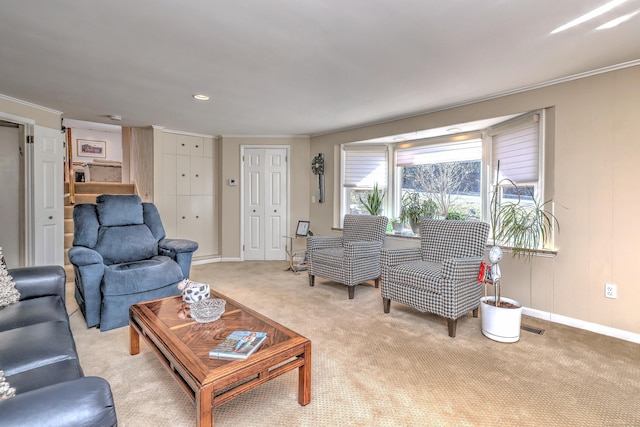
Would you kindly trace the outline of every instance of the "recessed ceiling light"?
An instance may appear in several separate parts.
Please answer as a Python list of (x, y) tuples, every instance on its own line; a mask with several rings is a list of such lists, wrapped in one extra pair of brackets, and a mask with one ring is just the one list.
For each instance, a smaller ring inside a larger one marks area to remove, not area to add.
[(119, 115), (111, 115), (108, 117), (112, 120), (117, 121), (121, 121), (122, 119), (123, 118)]
[(456, 133), (462, 131), (462, 129), (458, 127), (451, 127), (453, 128), (449, 128), (448, 127), (447, 132), (452, 133)]
[(557, 28), (550, 33), (553, 34), (560, 32), (578, 25), (604, 14), (614, 8), (627, 1), (628, 0), (613, 0), (595, 9), (588, 13), (569, 22)]
[(209, 96), (202, 94), (194, 94), (193, 97), (194, 99), (202, 101), (207, 101), (211, 98)]

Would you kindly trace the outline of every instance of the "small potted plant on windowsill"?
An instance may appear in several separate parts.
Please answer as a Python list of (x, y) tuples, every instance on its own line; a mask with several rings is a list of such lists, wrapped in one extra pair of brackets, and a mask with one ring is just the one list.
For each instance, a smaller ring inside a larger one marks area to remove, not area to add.
[(438, 206), (432, 199), (428, 198), (423, 200), (419, 192), (413, 191), (405, 193), (402, 198), (401, 213), (400, 219), (404, 223), (409, 223), (414, 234), (419, 234), (420, 224), (424, 218), (434, 218), (438, 210)]
[[(555, 225), (559, 228), (559, 224), (555, 216), (545, 208), (551, 201), (541, 203), (531, 196), (532, 203), (524, 204), (522, 198), (523, 189), (510, 179), (506, 178), (500, 179), (499, 174), (500, 166), (498, 161), (496, 180), (490, 202), (490, 220), (492, 231), (492, 246), (489, 252), (489, 271), (484, 282), (493, 285), (495, 295), (482, 297), (480, 306), (481, 314), (482, 333), (489, 338), (501, 342), (514, 342), (519, 341), (522, 309), (522, 305), (518, 302), (501, 296), (501, 275), (499, 265), (503, 252), (499, 242), (509, 247), (515, 257), (523, 258), (531, 262), (531, 258), (547, 239)], [(516, 196), (516, 201), (500, 202), (500, 189), (505, 186), (512, 188)]]
[(378, 189), (378, 185), (377, 181), (374, 185), (372, 192), (367, 195), (366, 200), (361, 197), (359, 198), (365, 209), (369, 214), (374, 216), (379, 215), (382, 211), (383, 202), (385, 195), (384, 191), (380, 192)]
[(400, 219), (402, 218), (393, 218), (389, 220), (392, 226), (392, 229), (394, 233), (398, 234), (402, 232), (404, 227), (404, 222)]

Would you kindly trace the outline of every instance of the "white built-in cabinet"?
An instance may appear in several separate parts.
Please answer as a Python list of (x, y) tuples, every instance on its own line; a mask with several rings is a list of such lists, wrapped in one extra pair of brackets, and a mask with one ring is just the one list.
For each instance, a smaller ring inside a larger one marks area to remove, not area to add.
[(199, 248), (194, 255), (194, 260), (206, 259), (218, 254), (218, 236), (216, 212), (216, 159), (216, 143), (213, 138), (163, 132), (160, 147), (160, 156), (156, 156), (156, 174), (155, 184), (161, 187), (154, 190), (154, 199), (159, 209), (167, 237), (189, 239), (198, 242)]

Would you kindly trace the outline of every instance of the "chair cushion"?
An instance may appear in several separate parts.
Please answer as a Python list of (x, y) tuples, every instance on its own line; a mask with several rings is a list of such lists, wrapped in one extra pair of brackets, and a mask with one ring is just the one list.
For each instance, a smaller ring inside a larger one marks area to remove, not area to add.
[(2, 314), (0, 317), (0, 331), (4, 331), (34, 324), (50, 321), (68, 321), (65, 305), (60, 296), (45, 296), (21, 301), (6, 307), (2, 309)]
[(114, 226), (137, 225), (144, 223), (142, 202), (139, 196), (135, 195), (115, 195), (103, 194), (96, 198), (96, 207), (99, 221), (101, 226)]
[(158, 255), (158, 249), (157, 242), (150, 230), (146, 225), (130, 225), (128, 226), (100, 227), (98, 242), (94, 249), (101, 254), (106, 265), (137, 261), (151, 258)]
[(73, 246), (82, 246), (92, 248), (96, 245), (98, 238), (99, 223), (95, 204), (78, 204), (73, 208), (74, 234)]
[(442, 263), (436, 262), (418, 261), (414, 261), (397, 265), (390, 268), (386, 279), (390, 282), (403, 283), (419, 288), (425, 289), (435, 293), (441, 293)]
[[(49, 321), (0, 332), (0, 365), (4, 371), (6, 378), (20, 373), (65, 361), (73, 361), (72, 366), (76, 365), (76, 376), (82, 375), (77, 358), (75, 346), (68, 323), (64, 321)], [(17, 388), (17, 384), (11, 384)]]
[(319, 249), (315, 250), (313, 255), (315, 263), (333, 266), (337, 268), (342, 268), (344, 259), (344, 248), (339, 247), (337, 248), (327, 248)]
[(115, 295), (125, 295), (139, 293), (157, 289), (167, 285), (179, 282), (183, 279), (182, 271), (179, 265), (168, 257), (164, 256), (156, 256), (150, 259), (140, 261), (123, 263), (111, 265), (106, 267), (102, 287), (102, 293), (104, 296)]
[(73, 380), (82, 377), (82, 371), (77, 359), (65, 359), (14, 374), (8, 378), (11, 384), (16, 390), (16, 394), (19, 394), (30, 391), (40, 389), (47, 386)]

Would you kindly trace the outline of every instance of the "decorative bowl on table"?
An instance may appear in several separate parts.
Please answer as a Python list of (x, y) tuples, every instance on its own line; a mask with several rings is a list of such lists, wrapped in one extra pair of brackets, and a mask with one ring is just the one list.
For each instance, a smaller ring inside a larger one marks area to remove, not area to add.
[(193, 319), (200, 323), (208, 323), (219, 319), (225, 310), (226, 301), (219, 298), (215, 298), (211, 299), (207, 298), (193, 303), (190, 308), (190, 314)]

